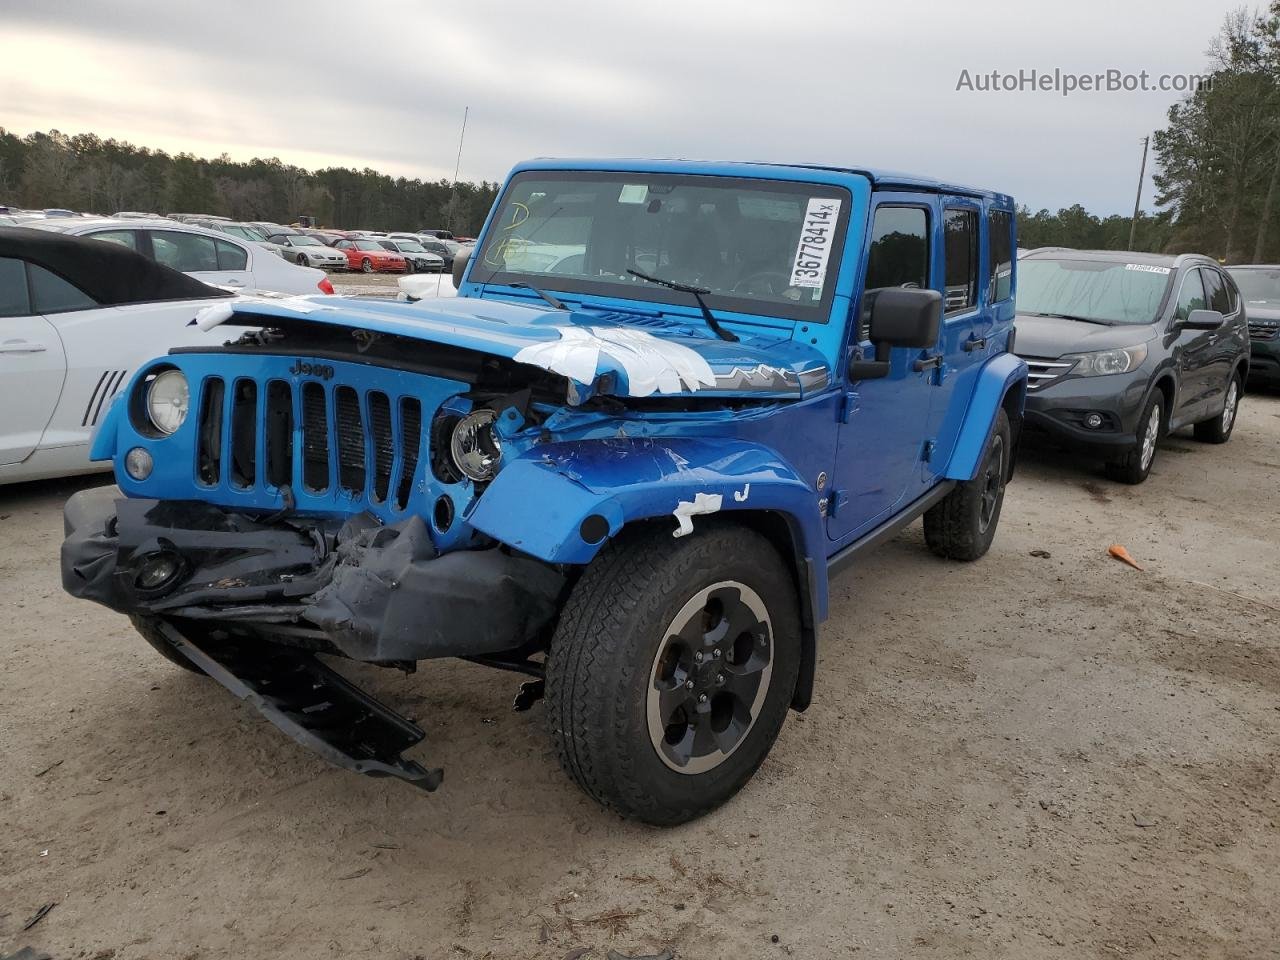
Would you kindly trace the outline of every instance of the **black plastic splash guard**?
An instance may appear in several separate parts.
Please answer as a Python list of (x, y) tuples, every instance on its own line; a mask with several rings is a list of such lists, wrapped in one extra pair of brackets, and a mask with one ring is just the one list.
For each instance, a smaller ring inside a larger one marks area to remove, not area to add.
[(257, 708), (273, 725), (335, 765), (372, 777), (395, 777), (431, 792), (443, 781), (443, 770), (426, 768), (399, 755), (425, 738), (424, 731), (342, 677), (309, 653), (281, 647), (228, 645), (202, 649), (181, 635), (173, 625), (161, 622), (158, 629), (173, 647), (236, 696)]

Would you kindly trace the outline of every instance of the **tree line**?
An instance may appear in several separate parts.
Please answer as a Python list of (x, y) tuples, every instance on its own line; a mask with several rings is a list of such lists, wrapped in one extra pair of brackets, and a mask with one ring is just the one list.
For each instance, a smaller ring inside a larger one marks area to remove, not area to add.
[(274, 158), (235, 161), (225, 154), (212, 160), (185, 153), (172, 154), (89, 133), (68, 135), (53, 129), (21, 137), (0, 127), (0, 203), (39, 209), (54, 207), (107, 214), (125, 210), (164, 213), (211, 213), (236, 219), (291, 223), (301, 216), (314, 216), (318, 223), (339, 227), (387, 230), (449, 227), (457, 235), (476, 235), (497, 193), (498, 183), (480, 182), (427, 181), (389, 176), (372, 169), (328, 168), (312, 172)]
[[(461, 235), (475, 235), (497, 194), (497, 183), (429, 182), (392, 177), (371, 169), (329, 168), (312, 172), (274, 158), (237, 162), (224, 155), (210, 161), (184, 152), (174, 155), (91, 134), (66, 135), (55, 130), (20, 137), (0, 127), (0, 202), (40, 208), (53, 206), (107, 213), (123, 210), (215, 213), (238, 219), (289, 223), (306, 214), (326, 225), (380, 229), (449, 227)], [(1168, 126), (1154, 133), (1156, 212), (1141, 212), (1133, 225), (1135, 249), (1168, 253), (1201, 252), (1232, 263), (1280, 261), (1280, 0), (1271, 0), (1266, 12), (1231, 12), (1209, 46), (1210, 81), (1168, 109)], [(1132, 219), (1127, 215), (1095, 216), (1078, 204), (1058, 211), (1019, 209), (1019, 247), (1058, 246), (1099, 249), (1127, 249)]]

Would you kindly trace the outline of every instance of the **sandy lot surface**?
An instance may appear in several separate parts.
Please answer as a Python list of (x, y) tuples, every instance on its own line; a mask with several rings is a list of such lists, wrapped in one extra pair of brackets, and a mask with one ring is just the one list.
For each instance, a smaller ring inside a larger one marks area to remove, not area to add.
[[(544, 712), (510, 713), (513, 678), (459, 662), (431, 663), (411, 678), (367, 667), (348, 671), (430, 731), (415, 755), (446, 767), (444, 788), (425, 796), (398, 782), (365, 780), (325, 766), (212, 683), (180, 672), (147, 649), (121, 617), (61, 594), (57, 569), (61, 502), (86, 481), (0, 488), (0, 955), (29, 944), (60, 958), (552, 958), (656, 953), (668, 945), (680, 958), (999, 957), (1275, 957), (1280, 935), (1280, 484), (1280, 396), (1250, 396), (1226, 448), (1171, 437), (1144, 487), (1118, 487), (1075, 458), (1043, 450), (1025, 456), (991, 555), (974, 565), (950, 565), (926, 553), (918, 525), (834, 583), (813, 709), (789, 720), (770, 760), (738, 799), (700, 822), (667, 832), (628, 824), (598, 810), (560, 774), (542, 729)], [(1108, 544), (1122, 542), (1147, 569), (1141, 574), (1107, 557)], [(57, 905), (28, 932), (21, 925), (49, 902)]]

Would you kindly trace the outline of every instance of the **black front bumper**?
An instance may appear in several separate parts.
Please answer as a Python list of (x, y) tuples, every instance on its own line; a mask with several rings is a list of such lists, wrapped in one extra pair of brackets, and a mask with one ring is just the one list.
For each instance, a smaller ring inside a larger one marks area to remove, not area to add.
[[(518, 649), (533, 640), (553, 620), (567, 581), (559, 569), (501, 547), (437, 554), (423, 519), (416, 516), (386, 527), (366, 513), (340, 523), (299, 517), (260, 519), (197, 501), (164, 501), (124, 498), (114, 486), (76, 493), (65, 506), (62, 563), (63, 587), (74, 596), (93, 600), (121, 612), (171, 620), (195, 621), (242, 636), (313, 638), (319, 649), (362, 661), (392, 663), (453, 656), (480, 656)], [(147, 582), (144, 571), (160, 556), (177, 572), (159, 585)]]

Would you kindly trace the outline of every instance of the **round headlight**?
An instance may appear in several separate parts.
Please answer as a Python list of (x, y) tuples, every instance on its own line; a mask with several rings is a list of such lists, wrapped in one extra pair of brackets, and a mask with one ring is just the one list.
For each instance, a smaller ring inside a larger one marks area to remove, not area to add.
[(146, 411), (151, 422), (157, 430), (166, 435), (171, 435), (180, 427), (187, 417), (189, 405), (189, 386), (185, 375), (177, 370), (169, 369), (156, 376), (149, 386), (146, 398)]
[(501, 446), (492, 429), (497, 417), (495, 410), (483, 409), (471, 412), (461, 419), (454, 429), (450, 443), (452, 458), (458, 469), (467, 477), (476, 482), (488, 481), (496, 474), (501, 455)]

